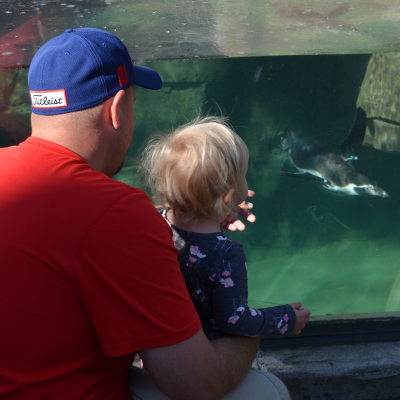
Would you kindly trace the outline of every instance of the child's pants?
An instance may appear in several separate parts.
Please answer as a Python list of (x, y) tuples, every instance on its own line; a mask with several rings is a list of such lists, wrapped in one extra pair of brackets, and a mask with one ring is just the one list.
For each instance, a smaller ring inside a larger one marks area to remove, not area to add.
[[(220, 399), (223, 400), (289, 400), (291, 399), (287, 389), (281, 380), (272, 374), (264, 371), (251, 370), (242, 383), (236, 388)], [(154, 381), (147, 370), (142, 369), (132, 366), (130, 369), (128, 377), (128, 383), (133, 395), (131, 400), (167, 400), (170, 398), (163, 394)]]

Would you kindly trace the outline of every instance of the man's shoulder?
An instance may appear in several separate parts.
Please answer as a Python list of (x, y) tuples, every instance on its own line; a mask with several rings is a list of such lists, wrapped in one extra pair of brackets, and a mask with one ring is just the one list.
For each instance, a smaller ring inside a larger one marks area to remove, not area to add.
[[(94, 170), (82, 157), (68, 149), (44, 140), (29, 137), (24, 143), (2, 150), (0, 154), (0, 166), (6, 167), (0, 179), (0, 189), (12, 191), (18, 196), (23, 193), (23, 200), (28, 208), (39, 191), (45, 194), (37, 205), (37, 209), (47, 213), (77, 215), (81, 219), (83, 215), (87, 219), (94, 215), (101, 215), (110, 207), (117, 207), (121, 203), (126, 204), (125, 208), (134, 205), (136, 210), (147, 207), (151, 200), (141, 189), (135, 188)], [(11, 188), (9, 182), (14, 182)], [(31, 183), (27, 187), (26, 182)]]
[(86, 204), (91, 204), (95, 203), (102, 204), (102, 207), (116, 206), (124, 204), (129, 207), (132, 207), (136, 214), (140, 213), (140, 210), (151, 205), (151, 209), (154, 208), (149, 197), (147, 195), (143, 190), (128, 185), (124, 183), (108, 177), (105, 175), (94, 171), (89, 174), (80, 182), (70, 182), (71, 188), (76, 193), (78, 197), (81, 196), (82, 201), (86, 201)]

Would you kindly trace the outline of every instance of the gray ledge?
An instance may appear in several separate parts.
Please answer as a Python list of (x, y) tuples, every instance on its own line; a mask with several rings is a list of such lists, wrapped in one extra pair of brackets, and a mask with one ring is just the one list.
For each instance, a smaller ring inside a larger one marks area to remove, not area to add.
[(312, 345), (292, 346), (275, 348), (271, 347), (259, 350), (257, 357), (253, 363), (253, 368), (268, 371), (280, 378), (287, 386), (294, 400), (400, 400), (400, 342), (396, 341), (386, 342)]

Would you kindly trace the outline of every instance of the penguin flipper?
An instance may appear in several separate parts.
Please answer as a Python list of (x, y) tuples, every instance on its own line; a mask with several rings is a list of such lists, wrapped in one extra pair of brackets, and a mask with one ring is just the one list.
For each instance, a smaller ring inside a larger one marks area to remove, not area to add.
[(307, 180), (310, 180), (324, 182), (324, 179), (316, 176), (309, 173), (301, 172), (295, 172), (281, 171), (281, 175), (282, 174), (292, 177), (299, 178)]
[(348, 135), (342, 143), (341, 142), (340, 149), (341, 155), (344, 160), (350, 162), (355, 159), (357, 154), (361, 148), (365, 135), (367, 123), (367, 119), (365, 111), (360, 107), (358, 107), (354, 123)]

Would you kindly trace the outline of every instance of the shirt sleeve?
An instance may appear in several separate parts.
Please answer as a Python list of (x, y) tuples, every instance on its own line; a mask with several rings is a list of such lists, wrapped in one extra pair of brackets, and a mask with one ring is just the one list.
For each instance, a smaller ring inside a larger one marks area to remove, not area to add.
[(219, 280), (214, 287), (213, 294), (214, 316), (219, 329), (224, 333), (256, 337), (266, 338), (278, 335), (289, 334), (293, 331), (296, 320), (296, 316), (293, 308), (288, 304), (280, 306), (261, 309), (255, 309), (248, 306), (248, 287), (246, 258), (242, 247), (237, 246), (234, 251), (228, 254), (221, 262), (224, 266), (220, 275)]
[(132, 193), (118, 200), (100, 215), (86, 235), (76, 254), (73, 267), (87, 312), (96, 330), (103, 350), (106, 355), (112, 357), (124, 355), (144, 349), (173, 345), (189, 338), (199, 331), (201, 324), (185, 286), (179, 267), (176, 250), (172, 241), (172, 231), (161, 215), (157, 211), (145, 193), (134, 188)]

